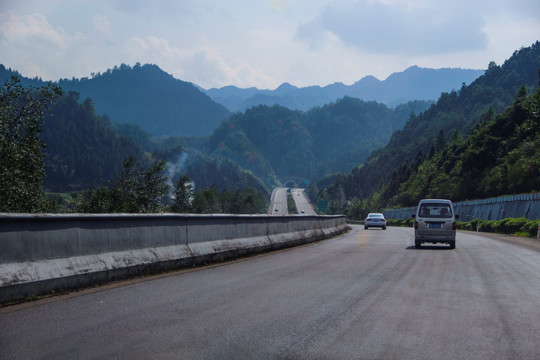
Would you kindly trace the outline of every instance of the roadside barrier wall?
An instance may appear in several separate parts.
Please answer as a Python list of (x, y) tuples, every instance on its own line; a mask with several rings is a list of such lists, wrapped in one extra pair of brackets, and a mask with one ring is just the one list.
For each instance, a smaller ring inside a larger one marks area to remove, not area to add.
[(277, 249), (299, 245), (331, 237), (347, 231), (348, 227), (344, 216), (203, 215), (153, 214), (87, 214), (0, 214), (0, 304), (29, 297), (90, 286), (134, 276), (194, 266)]
[[(471, 221), (475, 219), (486, 220), (500, 220), (506, 218), (515, 218), (524, 217), (530, 220), (540, 219), (540, 193), (533, 193), (529, 194), (524, 194), (470, 201), (454, 202), (455, 212), (460, 215), (459, 221)], [(398, 209), (386, 209), (384, 212), (386, 218), (391, 219), (409, 219), (416, 209), (416, 207), (410, 207)]]

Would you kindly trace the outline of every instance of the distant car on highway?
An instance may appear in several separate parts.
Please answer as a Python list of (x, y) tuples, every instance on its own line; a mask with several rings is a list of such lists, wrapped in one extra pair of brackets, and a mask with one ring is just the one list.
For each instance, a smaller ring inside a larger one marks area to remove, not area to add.
[(413, 216), (415, 219), (414, 225), (415, 239), (415, 246), (418, 250), (423, 243), (448, 243), (451, 249), (455, 249), (456, 227), (456, 220), (459, 215), (455, 215), (453, 205), (451, 201), (446, 199), (424, 199), (419, 202), (416, 212)]
[(364, 222), (364, 228), (367, 229), (370, 227), (379, 227), (383, 230), (387, 229), (386, 228), (386, 220), (383, 214), (381, 213), (369, 213)]

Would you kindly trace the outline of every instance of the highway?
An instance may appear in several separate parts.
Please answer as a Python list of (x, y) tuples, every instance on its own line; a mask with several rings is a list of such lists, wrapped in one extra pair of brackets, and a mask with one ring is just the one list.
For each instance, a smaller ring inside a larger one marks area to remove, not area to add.
[(309, 200), (306, 195), (304, 189), (298, 188), (292, 188), (291, 191), (291, 195), (295, 202), (298, 214), (313, 215), (317, 215), (316, 211), (312, 207)]
[[(288, 215), (287, 197), (287, 193), (290, 188), (282, 187), (274, 189), (272, 193), (268, 210), (268, 215)], [(290, 189), (291, 195), (295, 203), (298, 214), (303, 215), (317, 215), (316, 211), (314, 210), (305, 194), (304, 189), (298, 188)]]
[(288, 188), (284, 187), (280, 187), (274, 189), (271, 196), (268, 212), (269, 215), (288, 215), (287, 198), (287, 192)]
[(507, 236), (459, 232), (455, 251), (443, 246), (428, 246), (416, 251), (411, 228), (364, 229), (354, 225), (346, 235), (308, 245), (231, 262), (117, 283), (0, 309), (0, 359), (514, 359), (540, 359), (540, 244), (532, 240), (522, 240)]

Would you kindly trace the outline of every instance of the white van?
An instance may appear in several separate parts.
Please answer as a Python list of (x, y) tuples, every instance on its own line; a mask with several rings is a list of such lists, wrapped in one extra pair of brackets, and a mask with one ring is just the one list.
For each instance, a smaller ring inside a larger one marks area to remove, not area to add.
[(451, 249), (455, 249), (456, 225), (456, 220), (458, 217), (454, 212), (453, 204), (450, 200), (442, 199), (424, 199), (419, 202), (416, 212), (413, 216), (415, 219), (414, 225), (415, 239), (415, 248), (420, 248), (422, 243), (444, 243), (449, 244)]

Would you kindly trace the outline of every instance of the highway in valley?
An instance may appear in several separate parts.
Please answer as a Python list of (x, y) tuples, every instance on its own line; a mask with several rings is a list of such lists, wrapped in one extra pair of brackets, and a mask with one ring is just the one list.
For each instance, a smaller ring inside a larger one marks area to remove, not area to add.
[(269, 215), (283, 215), (283, 216), (288, 214), (287, 199), (287, 194), (288, 188), (284, 187), (280, 187), (274, 189), (271, 196), (268, 212)]
[(290, 190), (291, 195), (295, 203), (296, 207), (297, 213), (301, 215), (317, 215), (316, 211), (313, 208), (303, 189), (299, 188), (294, 188), (290, 189), (285, 187), (280, 187), (275, 189), (274, 189), (272, 193), (268, 210), (268, 215), (280, 215), (284, 216), (289, 214), (289, 210), (287, 204), (287, 192)]
[(414, 249), (413, 230), (409, 228), (394, 228), (365, 230), (360, 226), (351, 226), (353, 230), (341, 236), (312, 244), (211, 266), (191, 269), (137, 279), (7, 307), (0, 308), (0, 359), (514, 359), (540, 359), (540, 243), (507, 236), (458, 232), (456, 250), (443, 246), (427, 246), (418, 250)]
[(298, 188), (292, 188), (291, 191), (291, 195), (295, 202), (298, 214), (313, 215), (317, 215), (305, 193), (304, 189)]

